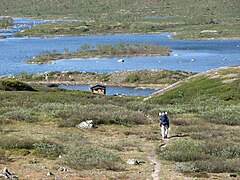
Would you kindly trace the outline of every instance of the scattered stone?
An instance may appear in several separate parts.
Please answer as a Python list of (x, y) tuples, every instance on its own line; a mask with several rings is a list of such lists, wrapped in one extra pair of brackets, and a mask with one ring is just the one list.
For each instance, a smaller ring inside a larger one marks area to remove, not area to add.
[(4, 177), (6, 179), (12, 179), (16, 180), (19, 178), (17, 176), (13, 174), (5, 167), (6, 168), (4, 168), (2, 173), (0, 173), (0, 178), (1, 176)]
[(141, 163), (137, 160), (135, 159), (128, 159), (127, 164), (133, 165), (137, 165)]
[(232, 173), (228, 175), (230, 176), (228, 177), (237, 177), (237, 174)]
[(53, 175), (53, 173), (49, 171), (47, 174), (47, 176), (49, 176)]
[(68, 170), (68, 169), (64, 167), (61, 167), (57, 170), (63, 172), (67, 172)]
[(201, 33), (217, 33), (219, 31), (215, 30), (202, 30)]
[(86, 120), (88, 121), (84, 121), (77, 125), (75, 126), (78, 128), (85, 128), (90, 129), (94, 127), (94, 125), (93, 120)]
[(32, 164), (38, 163), (36, 162), (38, 161), (34, 158), (31, 158), (33, 159), (29, 162)]
[(124, 59), (120, 59), (118, 60), (116, 61), (118, 62), (124, 62)]

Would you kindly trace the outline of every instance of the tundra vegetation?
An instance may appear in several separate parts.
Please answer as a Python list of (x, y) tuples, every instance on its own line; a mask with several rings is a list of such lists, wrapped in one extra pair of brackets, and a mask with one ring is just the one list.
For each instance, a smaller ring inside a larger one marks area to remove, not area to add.
[(163, 1), (153, 0), (155, 1), (143, 0), (130, 1), (114, 0), (110, 2), (107, 0), (96, 1), (92, 0), (87, 1), (81, 0), (77, 1), (73, 0), (66, 0), (62, 1), (58, 0), (47, 2), (43, 2), (39, 0), (30, 1), (24, 0), (17, 2), (13, 0), (4, 0), (0, 2), (0, 14), (13, 16), (28, 17), (51, 19), (78, 19), (83, 22), (65, 23), (61, 23), (36, 26), (18, 34), (23, 36), (30, 35), (78, 35), (85, 34), (108, 33), (137, 33), (160, 32), (177, 32), (175, 38), (186, 39), (217, 38), (230, 38), (239, 37), (239, 4), (238, 0), (193, 0), (173, 0)]
[(135, 86), (152, 87), (158, 89), (169, 85), (177, 82), (193, 75), (197, 73), (176, 70), (176, 71), (161, 69), (154, 69), (150, 70), (129, 70), (113, 72), (103, 73), (84, 72), (72, 71), (57, 71), (41, 73), (34, 74), (30, 74), (22, 72), (18, 75), (13, 75), (15, 76), (10, 75), (3, 78), (10, 78), (15, 80), (33, 84), (35, 83), (42, 84), (52, 83), (61, 84), (93, 84), (102, 83), (112, 85), (119, 85), (130, 86), (137, 87)]
[[(72, 172), (80, 173), (83, 178), (92, 177), (103, 178), (107, 176), (111, 178), (115, 177), (125, 179), (130, 178), (145, 179), (150, 176), (152, 166), (148, 163), (137, 166), (126, 165), (127, 159), (135, 158), (147, 161), (147, 156), (153, 153), (153, 147), (157, 147), (155, 153), (159, 156), (162, 169), (161, 173), (165, 178), (189, 176), (210, 178), (219, 177), (226, 178), (228, 173), (236, 173), (240, 172), (239, 168), (240, 148), (239, 144), (240, 140), (238, 135), (240, 122), (239, 117), (240, 98), (239, 93), (240, 89), (239, 84), (240, 72), (238, 67), (222, 68), (195, 75), (179, 82), (178, 86), (161, 94), (156, 94), (144, 101), (144, 97), (112, 96), (99, 95), (77, 90), (67, 90), (31, 85), (34, 91), (21, 91), (23, 87), (31, 86), (15, 80), (2, 79), (0, 89), (0, 120), (1, 126), (0, 131), (1, 135), (0, 142), (0, 168), (6, 164), (22, 178), (24, 170), (18, 164), (25, 164), (24, 168), (30, 168), (29, 177), (43, 177), (46, 170), (40, 168), (44, 166), (58, 176), (63, 176), (56, 169), (61, 166), (65, 166), (72, 171), (64, 173), (64, 177), (74, 178), (76, 174)], [(165, 146), (160, 146), (161, 142), (158, 121), (158, 114), (159, 110), (168, 111), (171, 122), (171, 135), (170, 142)], [(90, 130), (82, 130), (75, 128), (76, 124), (89, 119), (93, 120), (98, 128)], [(16, 88), (12, 88), (15, 82)]]
[(64, 50), (64, 54), (60, 53), (55, 50), (49, 52), (49, 51), (43, 53), (26, 61), (26, 62), (31, 63), (38, 63), (40, 64), (47, 63), (50, 61), (62, 59), (80, 58), (101, 57), (125, 56), (146, 56), (150, 55), (155, 56), (165, 56), (169, 55), (170, 51), (170, 49), (166, 47), (157, 45), (139, 44), (119, 43), (114, 45), (102, 44), (94, 46), (93, 47), (88, 44), (84, 44), (75, 52), (69, 52), (69, 50), (65, 48)]
[(13, 19), (10, 17), (0, 17), (0, 29), (7, 29), (8, 27), (13, 25)]

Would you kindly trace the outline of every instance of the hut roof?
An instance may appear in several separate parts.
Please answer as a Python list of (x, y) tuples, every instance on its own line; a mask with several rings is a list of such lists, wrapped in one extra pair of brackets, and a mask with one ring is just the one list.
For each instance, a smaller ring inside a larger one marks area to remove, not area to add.
[(93, 84), (95, 85), (90, 85), (90, 89), (106, 89), (106, 86), (98, 84)]

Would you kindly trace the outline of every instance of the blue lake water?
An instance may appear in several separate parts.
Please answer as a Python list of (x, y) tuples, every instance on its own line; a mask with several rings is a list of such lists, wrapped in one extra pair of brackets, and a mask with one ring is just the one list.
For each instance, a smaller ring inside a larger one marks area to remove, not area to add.
[[(117, 95), (115, 94), (124, 95), (141, 96), (145, 96), (153, 93), (157, 91), (156, 90), (148, 88), (143, 89), (137, 88), (128, 87), (118, 86), (106, 86), (106, 95)], [(89, 85), (85, 84), (81, 85), (60, 85), (59, 88), (70, 89), (79, 90), (83, 90), (88, 91), (89, 89)]]
[(9, 37), (14, 36), (15, 35), (13, 34), (24, 29), (33, 27), (41, 24), (45, 24), (61, 22), (77, 22), (80, 20), (43, 20), (37, 19), (39, 20), (24, 18), (13, 18), (13, 26), (8, 29), (0, 30), (0, 35), (10, 36)]
[[(20, 38), (16, 37), (11, 37), (3, 39), (0, 39), (0, 75), (17, 74), (22, 72), (33, 73), (49, 71), (74, 71), (97, 72), (107, 72), (123, 70), (156, 69), (184, 70), (189, 71), (200, 72), (224, 66), (240, 65), (240, 39), (224, 40), (176, 40), (170, 39), (171, 35), (170, 33), (165, 33), (161, 34), (115, 34), (99, 35), (77, 36), (71, 36), (47, 38), (33, 37), (24, 37)], [(83, 44), (87, 43), (91, 45), (100, 44), (115, 44), (120, 42), (133, 43), (143, 43), (169, 46), (173, 51), (170, 56), (126, 57), (100, 58), (92, 58), (86, 59), (80, 58), (68, 60), (63, 60), (55, 61), (51, 64), (45, 64), (41, 65), (35, 64), (27, 64), (24, 61), (45, 51), (49, 51), (56, 50), (63, 53), (65, 47), (71, 51), (75, 51)], [(117, 62), (119, 58), (123, 59), (126, 61), (122, 63)]]

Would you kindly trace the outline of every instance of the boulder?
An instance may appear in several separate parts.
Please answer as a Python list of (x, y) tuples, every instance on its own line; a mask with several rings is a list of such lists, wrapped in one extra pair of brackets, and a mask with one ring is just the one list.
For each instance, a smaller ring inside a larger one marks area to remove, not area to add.
[(116, 61), (118, 62), (124, 62), (124, 60), (123, 59), (119, 59), (119, 60)]
[(138, 165), (139, 163), (139, 161), (135, 159), (128, 159), (127, 164), (134, 165)]
[(53, 173), (49, 171), (47, 174), (47, 176), (52, 176), (53, 174)]
[(229, 174), (229, 177), (234, 177), (234, 178), (238, 176), (236, 175), (238, 174), (233, 173)]
[(63, 172), (67, 172), (68, 170), (68, 169), (64, 167), (61, 167), (57, 170)]
[(6, 179), (12, 179), (16, 180), (19, 178), (17, 176), (13, 174), (5, 167), (6, 168), (4, 168), (2, 173), (0, 173), (0, 178), (1, 176), (4, 177)]
[(90, 129), (94, 127), (94, 125), (93, 120), (86, 120), (88, 121), (84, 121), (77, 125), (75, 126), (78, 128), (85, 128)]

